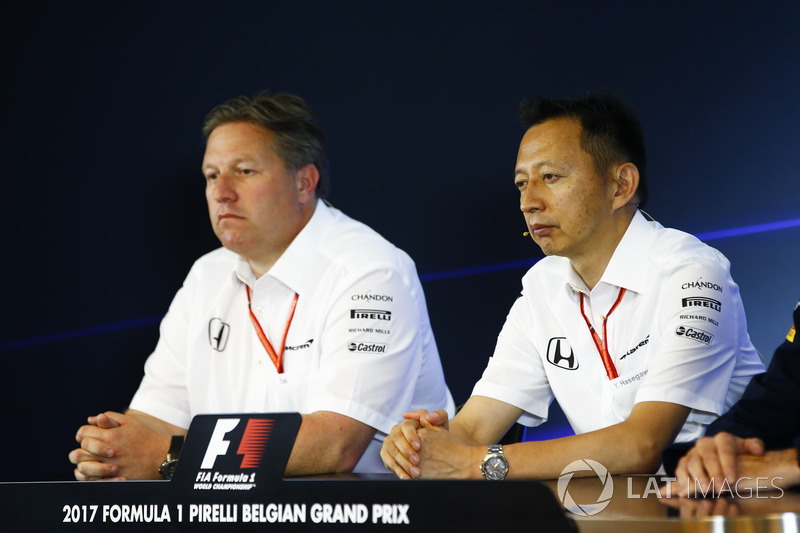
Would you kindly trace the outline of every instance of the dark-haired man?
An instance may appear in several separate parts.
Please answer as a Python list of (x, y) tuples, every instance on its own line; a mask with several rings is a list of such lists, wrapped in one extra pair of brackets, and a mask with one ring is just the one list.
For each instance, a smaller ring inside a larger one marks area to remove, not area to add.
[[(594, 95), (570, 100), (540, 100), (523, 104), (523, 120), (528, 128), (520, 144), (514, 179), (520, 193), (520, 206), (533, 239), (547, 255), (522, 278), (523, 292), (511, 309), (486, 370), (463, 408), (449, 424), (445, 411), (407, 413), (405, 421), (391, 430), (381, 452), (385, 465), (399, 477), (444, 477), (502, 479), (507, 477), (555, 478), (573, 461), (592, 458), (613, 473), (646, 473), (658, 470), (662, 449), (674, 441), (690, 441), (701, 435), (705, 426), (737, 400), (752, 375), (764, 370), (746, 331), (745, 317), (737, 286), (730, 277), (728, 260), (692, 236), (647, 221), (637, 208), (645, 201), (645, 148), (640, 124), (632, 109), (614, 96)], [(495, 446), (515, 421), (534, 426), (545, 421), (551, 399), (557, 399), (577, 435), (554, 440)]]
[(77, 479), (147, 479), (169, 474), (167, 455), (180, 440), (194, 414), (208, 413), (296, 411), (304, 416), (285, 474), (289, 475), (349, 471), (366, 472), (382, 470), (378, 451), (383, 437), (407, 406), (423, 407), (433, 402), (454, 405), (445, 383), (416, 268), (409, 257), (372, 230), (322, 202), (329, 186), (322, 128), (303, 100), (295, 95), (262, 93), (253, 98), (237, 97), (217, 107), (207, 116), (203, 130), (208, 139), (201, 169), (206, 179), (206, 195), (212, 227), (223, 246), (196, 261), (162, 323), (159, 343), (145, 365), (145, 376), (126, 414), (107, 412), (91, 418), (76, 434), (81, 447), (69, 453)]

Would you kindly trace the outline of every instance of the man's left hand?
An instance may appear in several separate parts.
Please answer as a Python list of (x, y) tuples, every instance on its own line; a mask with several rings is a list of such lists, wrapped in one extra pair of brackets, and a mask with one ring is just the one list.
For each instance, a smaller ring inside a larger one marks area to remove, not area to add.
[(467, 445), (442, 427), (433, 425), (423, 418), (420, 422), (422, 427), (417, 431), (422, 445), (419, 450), (420, 462), (419, 466), (422, 478), (478, 479), (482, 478), (479, 467), (482, 459), (486, 452), (485, 447)]

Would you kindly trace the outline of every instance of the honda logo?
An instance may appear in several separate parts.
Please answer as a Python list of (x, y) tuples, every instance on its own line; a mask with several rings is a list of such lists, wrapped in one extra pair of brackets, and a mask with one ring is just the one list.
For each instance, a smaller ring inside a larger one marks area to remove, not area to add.
[(569, 370), (574, 370), (578, 368), (579, 364), (571, 347), (565, 337), (556, 337), (549, 340), (547, 351), (547, 361), (556, 366), (562, 368)]
[(230, 332), (230, 325), (217, 318), (213, 318), (209, 321), (208, 332), (209, 343), (212, 349), (221, 352), (225, 350)]

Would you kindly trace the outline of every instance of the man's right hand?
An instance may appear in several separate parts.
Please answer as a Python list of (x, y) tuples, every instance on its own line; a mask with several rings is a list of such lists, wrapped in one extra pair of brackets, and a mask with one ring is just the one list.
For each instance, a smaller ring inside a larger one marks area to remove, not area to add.
[(419, 477), (421, 473), (419, 466), (420, 458), (418, 453), (421, 448), (421, 442), (416, 430), (425, 427), (439, 426), (448, 429), (448, 416), (446, 411), (441, 409), (433, 412), (422, 410), (404, 413), (403, 415), (405, 419), (401, 424), (395, 425), (385, 439), (380, 454), (384, 465), (400, 479), (410, 479)]
[(662, 496), (669, 494), (683, 497), (694, 496), (694, 490), (698, 487), (723, 487), (726, 482), (731, 485), (736, 484), (740, 474), (737, 467), (737, 462), (743, 455), (764, 456), (764, 446), (762, 440), (755, 438), (749, 438), (745, 439), (723, 432), (711, 437), (702, 437), (680, 460), (676, 469), (676, 481), (669, 486), (664, 486), (661, 490)]

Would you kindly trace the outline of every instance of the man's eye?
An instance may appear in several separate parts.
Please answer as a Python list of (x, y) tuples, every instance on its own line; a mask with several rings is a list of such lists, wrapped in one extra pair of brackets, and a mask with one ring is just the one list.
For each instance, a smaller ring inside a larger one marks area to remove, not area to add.
[(527, 182), (522, 180), (517, 180), (516, 182), (515, 180), (515, 185), (519, 190), (523, 190), (525, 187)]
[(551, 182), (556, 180), (560, 177), (555, 174), (551, 173), (546, 173), (542, 175), (542, 180), (546, 182)]
[(208, 181), (216, 179), (218, 176), (218, 174), (216, 173), (209, 173), (205, 175), (206, 180), (208, 180)]

